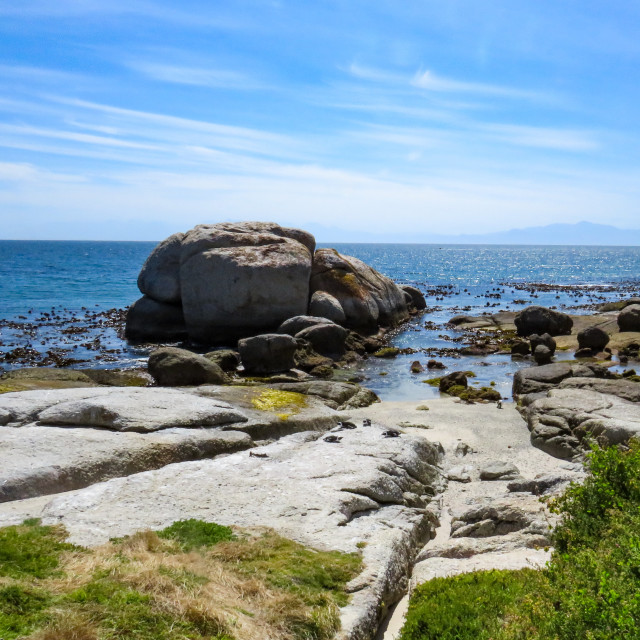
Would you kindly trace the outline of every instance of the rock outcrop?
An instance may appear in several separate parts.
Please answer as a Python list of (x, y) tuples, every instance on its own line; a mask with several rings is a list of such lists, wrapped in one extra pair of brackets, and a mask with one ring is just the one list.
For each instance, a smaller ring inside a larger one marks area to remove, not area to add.
[(381, 327), (391, 327), (407, 319), (409, 308), (424, 308), (424, 296), (414, 287), (402, 289), (380, 273), (355, 258), (340, 255), (336, 250), (323, 249), (316, 251), (314, 237), (303, 230), (285, 228), (273, 223), (244, 222), (200, 225), (184, 234), (174, 234), (158, 245), (149, 256), (139, 275), (138, 285), (143, 297), (132, 305), (127, 315), (126, 336), (134, 341), (172, 341), (186, 338), (202, 344), (234, 344), (237, 339), (275, 331), (285, 320), (310, 313), (364, 333), (373, 334)]
[(310, 284), (312, 293), (321, 291), (333, 296), (340, 304), (345, 314), (345, 326), (364, 333), (375, 333), (380, 326), (391, 327), (409, 318), (407, 303), (402, 290), (392, 281), (358, 259), (340, 254), (332, 249), (319, 249), (315, 254)]
[(352, 601), (341, 611), (342, 627), (339, 637), (357, 640), (372, 637), (388, 606), (399, 599), (407, 588), (411, 563), (418, 547), (431, 537), (436, 519), (426, 508), (440, 481), (436, 465), (439, 457), (438, 448), (420, 437), (406, 435), (396, 438), (384, 438), (382, 428), (374, 426), (341, 431), (339, 442), (329, 442), (315, 434), (298, 434), (259, 449), (211, 460), (181, 463), (92, 486), (69, 496), (56, 497), (45, 509), (43, 521), (61, 523), (69, 530), (71, 541), (90, 546), (143, 529), (161, 529), (180, 519), (198, 518), (228, 525), (271, 527), (283, 535), (316, 548), (354, 552), (361, 546), (365, 570), (348, 585)]
[(615, 396), (584, 389), (565, 387), (549, 391), (547, 397), (535, 400), (522, 410), (531, 434), (531, 443), (552, 456), (564, 459), (573, 459), (580, 456), (587, 447), (586, 439), (590, 438), (606, 445), (624, 444), (632, 437), (637, 437), (640, 432), (640, 404), (628, 401)]

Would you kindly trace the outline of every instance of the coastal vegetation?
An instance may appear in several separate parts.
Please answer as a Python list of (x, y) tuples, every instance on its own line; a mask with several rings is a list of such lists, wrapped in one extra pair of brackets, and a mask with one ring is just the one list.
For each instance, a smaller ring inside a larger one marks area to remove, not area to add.
[(545, 570), (493, 571), (477, 572), (432, 580), (419, 586), (413, 593), (401, 640), (490, 640), (584, 638), (599, 640), (640, 637), (640, 597), (637, 587), (640, 574), (640, 442), (632, 441), (628, 449), (594, 447), (587, 459), (588, 475), (583, 485), (572, 484), (563, 495), (550, 501), (550, 508), (563, 518), (553, 534), (554, 553)]
[(339, 625), (338, 608), (349, 601), (344, 587), (361, 569), (360, 555), (317, 551), (281, 537), (270, 530), (257, 531), (237, 530), (193, 519), (179, 522), (159, 532), (143, 531), (92, 550), (65, 543), (66, 531), (60, 526), (42, 526), (38, 520), (26, 520), (22, 525), (0, 528), (0, 636), (5, 640), (28, 637), (33, 640), (71, 639), (76, 640), (152, 640), (174, 639), (241, 640), (267, 637), (284, 640), (332, 638)]

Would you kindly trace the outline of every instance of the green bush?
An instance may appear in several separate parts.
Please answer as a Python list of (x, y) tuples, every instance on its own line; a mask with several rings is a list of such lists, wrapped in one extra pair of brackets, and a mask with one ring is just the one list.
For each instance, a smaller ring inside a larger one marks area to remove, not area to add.
[(402, 640), (436, 640), (515, 640), (613, 640), (640, 637), (640, 444), (632, 442), (628, 450), (595, 447), (587, 459), (588, 476), (582, 485), (572, 484), (563, 495), (550, 503), (550, 508), (562, 517), (554, 535), (555, 550), (546, 569), (541, 571), (483, 572), (430, 581), (419, 587), (412, 596), (407, 619), (401, 635)]

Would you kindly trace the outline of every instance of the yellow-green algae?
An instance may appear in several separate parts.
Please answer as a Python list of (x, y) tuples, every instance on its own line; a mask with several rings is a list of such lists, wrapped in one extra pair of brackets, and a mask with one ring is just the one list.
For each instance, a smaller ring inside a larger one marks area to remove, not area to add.
[[(307, 406), (307, 399), (305, 395), (299, 393), (267, 388), (251, 399), (252, 406), (258, 410), (274, 412), (282, 420), (287, 420), (290, 416), (295, 415)], [(287, 410), (283, 412), (278, 412), (283, 409)]]

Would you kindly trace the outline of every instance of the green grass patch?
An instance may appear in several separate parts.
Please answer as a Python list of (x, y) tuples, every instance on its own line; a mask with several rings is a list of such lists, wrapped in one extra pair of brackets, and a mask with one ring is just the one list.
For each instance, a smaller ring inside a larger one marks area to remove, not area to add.
[(229, 541), (235, 538), (232, 529), (228, 527), (195, 519), (187, 519), (189, 520), (178, 521), (157, 533), (160, 538), (175, 540), (178, 544), (181, 550), (186, 552), (203, 547), (209, 547), (223, 541)]
[(256, 533), (246, 529), (236, 534), (228, 527), (191, 519), (174, 523), (158, 533), (148, 531), (112, 541), (96, 549), (88, 550), (65, 543), (65, 531), (60, 527), (44, 527), (35, 519), (18, 526), (0, 528), (0, 639), (5, 640), (169, 640), (250, 640), (267, 637), (295, 640), (331, 640), (339, 627), (339, 608), (348, 602), (345, 585), (361, 571), (361, 555), (316, 551), (286, 539), (269, 530)]
[(11, 640), (18, 637), (23, 636), (31, 631), (44, 620), (43, 611), (50, 603), (51, 599), (48, 593), (14, 584), (0, 588), (0, 637), (4, 640)]
[(61, 527), (49, 526), (42, 526), (37, 518), (24, 521), (22, 525), (0, 528), (0, 576), (19, 578), (33, 577), (38, 578), (45, 578), (55, 573), (59, 567), (60, 555), (65, 551), (71, 550), (76, 547), (65, 542), (66, 532)]
[(362, 561), (359, 553), (347, 554), (339, 552), (327, 552), (310, 549), (269, 531), (256, 540), (248, 540), (232, 543), (233, 549), (228, 546), (221, 552), (222, 556), (229, 553), (241, 572), (264, 580), (273, 586), (295, 594), (302, 597), (306, 604), (316, 606), (334, 603), (341, 607), (348, 603), (348, 598), (343, 586), (360, 572)]

